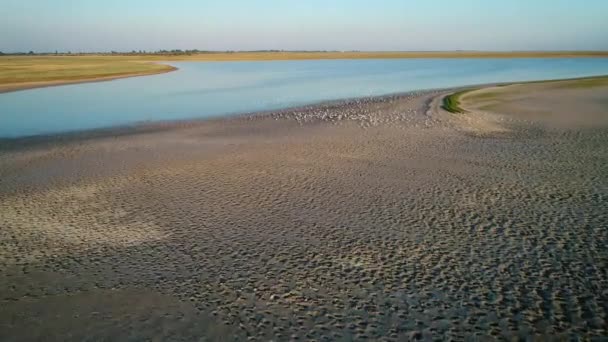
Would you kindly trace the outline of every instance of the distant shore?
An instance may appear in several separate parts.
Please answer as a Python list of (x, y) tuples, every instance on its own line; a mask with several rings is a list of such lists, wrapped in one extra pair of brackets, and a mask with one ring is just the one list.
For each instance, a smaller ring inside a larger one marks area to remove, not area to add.
[(298, 52), (275, 51), (277, 52), (199, 52), (195, 53), (175, 52), (144, 54), (133, 53), (99, 54), (78, 54), (8, 55), (0, 56), (0, 93), (44, 87), (72, 84), (105, 81), (129, 77), (152, 75), (174, 71), (175, 67), (160, 63), (176, 61), (199, 61), (204, 62), (227, 61), (266, 61), (311, 60), (362, 59), (374, 59), (459, 58), (608, 58), (608, 51), (539, 51), (493, 52), (474, 51), (418, 52)]
[(230, 61), (234, 60), (243, 61), (268, 60), (344, 59), (375, 59), (396, 58), (400, 59), (413, 58), (595, 58), (608, 58), (608, 51), (201, 51), (195, 50), (191, 51), (173, 50), (174, 51), (148, 52), (78, 53), (36, 54), (31, 55), (23, 54), (14, 54), (0, 55), (0, 58), (11, 58), (72, 57), (113, 57), (118, 58), (172, 61), (188, 60), (199, 61)]
[(84, 83), (103, 82), (126, 78), (143, 76), (147, 76), (166, 73), (178, 70), (178, 68), (168, 65), (162, 65), (161, 69), (141, 72), (127, 72), (120, 74), (106, 75), (88, 78), (66, 79), (61, 79), (45, 81), (32, 81), (16, 83), (0, 84), (0, 94), (11, 92), (32, 89), (57, 86)]

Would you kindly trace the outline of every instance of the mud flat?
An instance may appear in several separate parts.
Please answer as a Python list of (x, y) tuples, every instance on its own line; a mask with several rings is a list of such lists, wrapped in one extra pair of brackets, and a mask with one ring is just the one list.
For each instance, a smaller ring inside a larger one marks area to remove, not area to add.
[(0, 340), (98, 340), (102, 339), (219, 340), (308, 340), (509, 339), (526, 337), (556, 339), (605, 337), (608, 333), (608, 125), (607, 86), (565, 87), (549, 83), (492, 88), (469, 93), (461, 99), (467, 114), (451, 114), (440, 109), (443, 91), (346, 101), (228, 119), (153, 125), (133, 132), (1, 145), (0, 154)]

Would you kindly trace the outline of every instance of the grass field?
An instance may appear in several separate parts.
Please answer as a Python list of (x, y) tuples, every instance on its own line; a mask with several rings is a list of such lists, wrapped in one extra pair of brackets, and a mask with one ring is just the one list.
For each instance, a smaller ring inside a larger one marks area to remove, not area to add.
[(598, 52), (240, 52), (230, 53), (226, 52), (187, 54), (123, 54), (111, 55), (107, 54), (24, 56), (0, 56), (0, 92), (62, 84), (103, 80), (115, 78), (153, 74), (171, 71), (175, 68), (160, 63), (174, 61), (252, 61), (285, 60), (329, 59), (418, 58), (513, 58), (604, 57), (608, 57), (608, 52)]
[(52, 56), (5, 56), (0, 58), (0, 92), (60, 84), (109, 79), (122, 77), (153, 74), (171, 71), (176, 69), (167, 65), (117, 57), (91, 56), (58, 57)]
[(67, 80), (112, 76), (118, 76), (133, 73), (137, 74), (141, 73), (156, 72), (166, 70), (167, 66), (161, 64), (132, 61), (122, 59), (118, 60), (111, 57), (15, 57), (7, 57), (5, 58), (0, 58), (0, 84), (38, 81)]

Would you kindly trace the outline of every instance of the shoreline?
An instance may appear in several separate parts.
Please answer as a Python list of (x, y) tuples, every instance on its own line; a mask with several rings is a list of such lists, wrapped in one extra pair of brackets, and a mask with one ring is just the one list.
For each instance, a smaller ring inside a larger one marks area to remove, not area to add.
[[(66, 142), (138, 134), (143, 134), (173, 129), (181, 127), (199, 125), (211, 121), (234, 120), (248, 120), (301, 110), (313, 110), (321, 108), (347, 106), (354, 103), (363, 103), (368, 104), (382, 101), (388, 99), (397, 99), (409, 96), (420, 96), (437, 93), (433, 100), (440, 99), (442, 109), (447, 110), (443, 105), (444, 99), (457, 94), (464, 94), (472, 91), (499, 86), (506, 86), (520, 84), (528, 84), (554, 82), (580, 81), (607, 78), (608, 75), (599, 75), (595, 76), (560, 79), (553, 79), (513, 82), (491, 83), (475, 84), (445, 88), (423, 89), (372, 96), (357, 97), (329, 100), (271, 110), (253, 111), (221, 116), (213, 116), (205, 118), (188, 118), (173, 120), (165, 120), (145, 122), (137, 122), (112, 126), (62, 132), (13, 137), (0, 137), (0, 151), (14, 148), (16, 146)], [(112, 79), (95, 81), (79, 82), (77, 83), (104, 82)], [(124, 78), (137, 76), (124, 76)]]
[[(188, 118), (173, 120), (141, 122), (73, 131), (23, 136), (19, 137), (0, 137), (0, 151), (6, 151), (16, 148), (58, 143), (69, 143), (89, 140), (159, 132), (182, 128), (202, 125), (212, 122), (263, 120), (275, 116), (301, 111), (312, 111), (333, 108), (345, 107), (359, 104), (368, 105), (393, 100), (397, 100), (412, 96), (416, 97), (427, 96), (434, 93), (444, 93), (453, 91), (460, 88), (449, 88), (418, 90), (374, 96), (358, 97), (330, 100), (272, 110), (252, 111), (223, 116), (213, 116), (205, 118)], [(492, 83), (479, 86), (492, 86)]]
[(167, 67), (165, 69), (161, 70), (146, 72), (142, 72), (110, 76), (105, 76), (72, 80), (56, 80), (50, 81), (28, 82), (13, 84), (0, 84), (0, 94), (21, 91), (40, 88), (53, 87), (68, 85), (87, 83), (105, 82), (110, 81), (127, 78), (157, 75), (168, 73), (179, 70), (178, 68), (167, 64), (161, 64)]

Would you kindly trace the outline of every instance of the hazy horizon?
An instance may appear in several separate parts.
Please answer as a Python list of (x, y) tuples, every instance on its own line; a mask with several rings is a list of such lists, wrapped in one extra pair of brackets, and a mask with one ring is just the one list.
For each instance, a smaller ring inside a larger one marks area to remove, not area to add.
[(274, 49), (240, 50), (215, 50), (189, 49), (170, 49), (148, 50), (107, 50), (89, 51), (67, 50), (40, 51), (28, 50), (16, 51), (0, 50), (0, 53), (6, 55), (26, 55), (30, 53), (37, 55), (47, 55), (60, 54), (58, 55), (72, 54), (76, 55), (81, 54), (166, 54), (178, 53), (176, 54), (198, 53), (203, 54), (207, 53), (211, 54), (242, 53), (270, 53), (274, 52), (281, 53), (388, 53), (403, 53), (422, 54), (427, 53), (431, 54), (440, 53), (444, 53), (448, 54), (455, 53), (503, 53), (558, 53), (562, 52), (567, 53), (571, 52), (574, 53), (601, 53), (608, 52), (608, 49), (600, 50), (572, 49), (566, 50), (545, 50), (541, 49), (533, 50), (334, 50), (278, 50)]
[(169, 3), (158, 0), (134, 0), (127, 4), (116, 0), (97, 1), (91, 0), (58, 0), (53, 2), (30, 0), (4, 0), (0, 10), (1, 23), (0, 51), (7, 53), (32, 51), (39, 52), (70, 51), (74, 52), (145, 51), (169, 50), (242, 51), (264, 50), (313, 51), (541, 51), (608, 50), (608, 22), (604, 19), (608, 11), (608, 2), (597, 0), (587, 0), (584, 5), (573, 6), (568, 0), (539, 0), (532, 4), (522, 0), (503, 2), (490, 2), (479, 0), (462, 1), (456, 5), (447, 0), (436, 0), (414, 3), (395, 0), (381, 0), (373, 4), (360, 0), (309, 1), (305, 3), (289, 3), (278, 0), (263, 0), (252, 3), (245, 0), (235, 0), (222, 2), (185, 0)]

